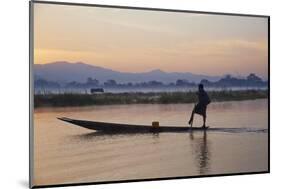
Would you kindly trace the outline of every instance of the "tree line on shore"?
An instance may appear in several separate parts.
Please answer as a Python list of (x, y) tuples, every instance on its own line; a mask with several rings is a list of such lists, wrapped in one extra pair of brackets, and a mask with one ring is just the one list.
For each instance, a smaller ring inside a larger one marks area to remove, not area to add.
[[(134, 83), (130, 82), (124, 83), (117, 83), (114, 79), (110, 79), (104, 82), (103, 83), (96, 79), (89, 77), (84, 83), (75, 81), (69, 82), (62, 84), (58, 82), (45, 80), (47, 79), (37, 78), (35, 79), (34, 84), (35, 89), (60, 89), (62, 88), (83, 89), (100, 87), (105, 88), (145, 88), (178, 87), (197, 87), (198, 83), (193, 82), (183, 79), (178, 79), (177, 81), (169, 83), (162, 83), (164, 82), (154, 80), (146, 82)], [(202, 79), (200, 83), (204, 84), (207, 87), (266, 87), (268, 84), (268, 82), (263, 80), (255, 74), (251, 73), (245, 78), (237, 78), (230, 75), (227, 75), (217, 81), (210, 81), (206, 79)]]

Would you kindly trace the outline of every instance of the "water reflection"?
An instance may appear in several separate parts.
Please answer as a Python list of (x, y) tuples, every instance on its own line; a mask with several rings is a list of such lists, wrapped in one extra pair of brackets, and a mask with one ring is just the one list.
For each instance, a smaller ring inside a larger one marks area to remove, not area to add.
[[(195, 161), (195, 164), (197, 168), (200, 175), (207, 174), (210, 169), (210, 162), (211, 158), (210, 147), (210, 142), (207, 138), (207, 131), (193, 131), (189, 132), (189, 137), (191, 144), (191, 149), (193, 157)], [(89, 142), (91, 143), (96, 141), (111, 140), (119, 140), (123, 138), (127, 138), (127, 140), (129, 136), (130, 139), (148, 136), (151, 140), (151, 144), (157, 145), (159, 142), (160, 136), (161, 138), (160, 133), (127, 133), (113, 134), (101, 132), (97, 131), (99, 132), (93, 132), (76, 135), (72, 135), (71, 138), (73, 140), (77, 140), (80, 142)]]
[[(205, 174), (208, 172), (209, 168), (209, 163), (211, 156), (209, 149), (209, 142), (207, 139), (207, 132), (205, 131), (201, 132), (197, 132), (195, 137), (194, 135), (194, 132), (190, 132), (189, 137), (191, 141), (191, 145), (192, 151), (194, 155), (197, 167), (200, 174)], [(203, 136), (200, 136), (198, 138), (198, 135), (202, 135), (200, 134), (203, 133)]]
[(150, 135), (153, 140), (153, 143), (156, 143), (158, 138), (160, 137), (160, 134), (158, 133), (110, 133), (99, 131), (94, 131), (96, 132), (85, 133), (77, 135), (74, 135), (70, 136), (70, 139), (82, 141), (95, 141), (99, 140), (112, 139), (126, 137), (137, 137), (146, 135)]

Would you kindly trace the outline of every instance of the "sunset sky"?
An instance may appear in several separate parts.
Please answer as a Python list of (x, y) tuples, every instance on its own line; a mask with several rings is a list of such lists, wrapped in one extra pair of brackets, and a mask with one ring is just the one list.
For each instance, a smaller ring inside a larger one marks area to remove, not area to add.
[(120, 9), (43, 4), (35, 3), (34, 8), (34, 43), (35, 47), (34, 58), (35, 64), (43, 64), (58, 61), (81, 62), (125, 72), (143, 72), (158, 69), (169, 72), (190, 72), (198, 74), (217, 75), (231, 74), (244, 76), (252, 72), (256, 73), (263, 78), (267, 78), (268, 65), (268, 51), (267, 42), (268, 38), (267, 27), (267, 18), (262, 18), (184, 13)]

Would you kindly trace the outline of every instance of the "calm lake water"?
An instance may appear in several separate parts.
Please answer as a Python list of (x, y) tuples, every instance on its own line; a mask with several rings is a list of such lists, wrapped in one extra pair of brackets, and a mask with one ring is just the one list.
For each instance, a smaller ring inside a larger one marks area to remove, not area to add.
[[(160, 121), (160, 125), (186, 126), (193, 104), (147, 105), (126, 105), (94, 106), (74, 108), (41, 108), (35, 110), (34, 119), (34, 174), (34, 184), (38, 185), (86, 182), (111, 181), (118, 180), (156, 178), (202, 175), (265, 171), (268, 169), (268, 109), (267, 99), (257, 100), (213, 103), (208, 106), (207, 125), (218, 128), (238, 128), (234, 131), (225, 129), (215, 131), (184, 133), (136, 134), (110, 135), (99, 135), (93, 131), (71, 125), (58, 120), (57, 117), (67, 117), (79, 119), (124, 123), (151, 125), (151, 121)], [(202, 118), (195, 115), (194, 126), (202, 126)]]

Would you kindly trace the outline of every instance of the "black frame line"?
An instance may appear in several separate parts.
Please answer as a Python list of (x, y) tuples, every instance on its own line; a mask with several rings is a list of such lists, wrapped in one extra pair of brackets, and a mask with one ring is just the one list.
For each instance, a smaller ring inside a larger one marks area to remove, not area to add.
[[(198, 11), (190, 10), (170, 9), (158, 8), (140, 7), (126, 6), (112, 5), (92, 4), (82, 3), (62, 2), (50, 1), (31, 0), (29, 3), (29, 67), (29, 126), (29, 188), (43, 188), (62, 187), (73, 186), (94, 185), (101, 184), (124, 183), (137, 182), (152, 181), (156, 181), (178, 179), (201, 178), (215, 177), (232, 176), (246, 175), (261, 174), (265, 174), (270, 173), (270, 109), (270, 16), (268, 15), (249, 14), (231, 13), (218, 12)], [(254, 172), (244, 172), (216, 174), (204, 175), (193, 175), (189, 176), (153, 178), (143, 179), (134, 179), (111, 181), (86, 182), (78, 183), (52, 184), (48, 185), (33, 185), (33, 168), (34, 170), (33, 161), (33, 149), (34, 151), (33, 139), (34, 135), (33, 130), (33, 97), (34, 93), (33, 86), (33, 67), (34, 59), (33, 61), (34, 43), (33, 45), (34, 30), (33, 26), (34, 26), (33, 4), (47, 4), (60, 5), (73, 6), (92, 7), (109, 8), (128, 9), (133, 10), (156, 11), (187, 13), (214, 15), (233, 16), (252, 17), (267, 18), (268, 28), (268, 87), (268, 168), (266, 171)]]
[(34, 163), (33, 165), (34, 159), (34, 135), (33, 131), (34, 129), (33, 118), (34, 120), (33, 114), (34, 116), (33, 109), (34, 106), (33, 101), (34, 92), (33, 87), (33, 62), (34, 64), (33, 57), (34, 47), (33, 43), (34, 31), (33, 25), (34, 26), (33, 20), (34, 20), (33, 2), (31, 1), (29, 1), (29, 188), (33, 188), (33, 177), (34, 173), (33, 168), (34, 170)]
[(209, 14), (216, 15), (233, 16), (237, 16), (256, 17), (260, 17), (264, 18), (271, 17), (268, 15), (252, 14), (232, 13), (217, 12), (199, 11), (192, 10), (174, 9), (159, 8), (141, 7), (128, 6), (114, 5), (97, 4), (81, 3), (67, 2), (45, 1), (35, 0), (31, 0), (32, 3), (49, 4), (59, 5), (78, 6), (91, 7), (110, 8), (130, 9), (130, 10), (134, 9), (135, 10), (157, 11), (170, 12), (176, 12), (189, 13), (206, 14), (211, 15)]
[(189, 176), (171, 177), (156, 178), (144, 179), (133, 179), (127, 180), (109, 181), (90, 182), (80, 183), (61, 184), (47, 185), (42, 185), (34, 186), (31, 188), (48, 188), (59, 187), (78, 186), (96, 185), (99, 184), (108, 184), (127, 183), (137, 182), (152, 181), (159, 181), (172, 180), (179, 179), (202, 178), (219, 177), (232, 176), (247, 175), (251, 176), (249, 175), (265, 174), (270, 172), (264, 171), (261, 172), (253, 172), (247, 173), (249, 172), (241, 173), (237, 173), (215, 174), (211, 175), (193, 176)]

